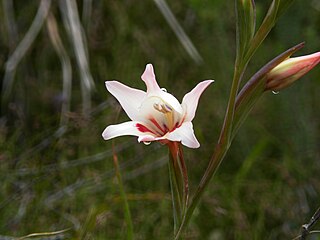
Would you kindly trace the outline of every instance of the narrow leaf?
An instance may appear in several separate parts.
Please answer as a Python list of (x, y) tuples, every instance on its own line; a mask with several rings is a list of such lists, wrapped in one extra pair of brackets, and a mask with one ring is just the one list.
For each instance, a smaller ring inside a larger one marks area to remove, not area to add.
[(265, 17), (263, 21), (252, 40), (245, 58), (246, 61), (249, 61), (255, 52), (261, 44), (268, 34), (271, 31), (279, 17), (284, 13), (294, 0), (273, 0)]
[(255, 35), (253, 39), (247, 54), (246, 56), (246, 60), (249, 61), (254, 53), (274, 26), (277, 18), (278, 9), (280, 2), (280, 0), (273, 0), (265, 17), (263, 21)]
[(242, 59), (246, 52), (254, 35), (255, 29), (255, 7), (254, 0), (236, 0), (236, 4), (237, 26), (237, 57), (239, 60)]
[(278, 11), (277, 18), (279, 18), (290, 6), (293, 2), (295, 0), (282, 0), (280, 3), (280, 5)]
[(17, 240), (22, 240), (30, 238), (34, 238), (45, 237), (58, 235), (66, 232), (70, 230), (70, 228), (62, 230), (53, 232), (47, 232), (35, 233), (29, 234), (25, 236), (17, 238)]

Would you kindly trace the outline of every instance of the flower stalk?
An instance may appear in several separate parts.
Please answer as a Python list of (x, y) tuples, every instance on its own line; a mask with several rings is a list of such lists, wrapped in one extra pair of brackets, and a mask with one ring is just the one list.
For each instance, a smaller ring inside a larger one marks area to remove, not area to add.
[(170, 183), (171, 189), (173, 210), (174, 222), (174, 232), (176, 233), (181, 223), (185, 216), (189, 198), (189, 188), (187, 168), (186, 167), (182, 150), (182, 145), (178, 142), (168, 142), (169, 154), (169, 165)]
[(220, 137), (214, 151), (214, 153), (209, 162), (208, 166), (192, 199), (186, 213), (185, 221), (183, 221), (176, 236), (177, 240), (190, 219), (195, 208), (199, 202), (201, 197), (209, 182), (218, 168), (225, 156), (235, 135), (257, 101), (262, 96), (264, 92), (271, 90), (279, 90), (287, 87), (300, 78), (314, 67), (320, 62), (320, 52), (305, 56), (293, 58), (290, 58), (291, 55), (303, 47), (305, 43), (301, 43), (289, 49), (275, 58), (258, 71), (245, 85), (239, 93), (235, 94), (235, 90), (241, 80), (242, 75), (237, 79), (237, 67), (235, 71), (235, 77), (233, 82), (229, 99), (229, 103), (223, 127), (221, 131)]
[[(188, 223), (206, 188), (225, 156), (237, 131), (249, 113), (257, 99), (267, 90), (267, 79), (272, 79), (273, 75), (267, 76), (275, 67), (289, 57), (297, 50), (304, 46), (302, 43), (284, 53), (272, 61), (263, 68), (246, 84), (242, 90), (238, 93), (241, 81), (246, 70), (247, 66), (253, 55), (275, 24), (278, 18), (290, 4), (293, 0), (287, 0), (283, 1), (277, 0), (273, 1), (263, 22), (257, 32), (253, 35), (255, 24), (255, 10), (254, 1), (249, 1), (235, 0), (236, 4), (237, 20), (237, 51), (233, 79), (228, 104), (224, 121), (220, 134), (218, 142), (215, 147), (214, 152), (210, 160), (206, 170), (191, 201), (186, 213), (186, 217), (179, 228), (175, 238), (177, 240)], [(309, 70), (317, 64), (314, 55), (312, 67), (303, 67), (299, 68), (295, 67), (298, 78), (307, 72), (305, 69)], [(293, 82), (292, 79), (288, 81), (288, 85)]]

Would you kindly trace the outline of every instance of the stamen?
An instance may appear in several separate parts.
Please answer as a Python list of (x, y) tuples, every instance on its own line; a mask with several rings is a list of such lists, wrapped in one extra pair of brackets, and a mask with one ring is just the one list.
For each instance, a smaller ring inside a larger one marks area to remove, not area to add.
[(173, 110), (169, 105), (165, 104), (162, 106), (165, 107), (167, 111), (171, 111), (170, 112)]
[(153, 104), (154, 109), (158, 110), (156, 111), (163, 112), (161, 111), (162, 109), (162, 108), (160, 104), (156, 103)]
[(153, 105), (154, 109), (155, 109), (160, 112), (165, 114), (166, 113), (172, 112), (172, 108), (166, 104), (162, 103), (164, 104), (154, 103)]

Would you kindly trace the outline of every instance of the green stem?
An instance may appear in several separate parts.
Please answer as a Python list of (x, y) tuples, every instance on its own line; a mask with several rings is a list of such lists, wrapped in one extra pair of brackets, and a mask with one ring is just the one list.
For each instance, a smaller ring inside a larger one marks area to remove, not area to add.
[(169, 170), (170, 184), (172, 200), (173, 215), (174, 223), (174, 232), (176, 232), (177, 231), (179, 226), (181, 223), (181, 217), (182, 213), (181, 206), (181, 200), (180, 195), (178, 189), (178, 184), (176, 180), (175, 171), (174, 173), (173, 159), (172, 161), (170, 156), (169, 166)]
[(227, 109), (223, 125), (217, 145), (216, 145), (214, 153), (209, 162), (209, 164), (191, 201), (191, 203), (188, 207), (184, 218), (175, 237), (176, 240), (179, 239), (182, 232), (187, 225), (192, 215), (195, 208), (198, 204), (200, 199), (209, 183), (211, 178), (218, 168), (224, 157), (226, 153), (229, 148), (231, 141), (232, 126), (234, 115), (235, 106), (237, 94), (239, 89), (239, 86), (248, 63), (244, 64), (238, 62), (240, 62), (237, 57), (236, 61), (234, 75), (231, 88)]
[[(289, 49), (272, 60), (256, 73), (247, 83), (236, 97), (234, 105), (232, 105), (234, 99), (233, 97), (235, 85), (240, 82), (242, 77), (242, 72), (239, 78), (235, 72), (235, 79), (238, 79), (233, 84), (228, 107), (224, 123), (219, 140), (212, 157), (202, 179), (187, 211), (185, 219), (187, 219), (182, 224), (178, 232), (179, 234), (187, 224), (191, 216), (210, 180), (222, 161), (236, 133), (247, 116), (255, 103), (260, 97), (264, 91), (265, 87), (264, 75), (281, 62), (303, 47), (305, 43), (301, 43)], [(246, 66), (241, 70), (244, 72)], [(229, 109), (231, 105), (234, 109)]]
[(197, 206), (204, 191), (208, 185), (209, 181), (218, 168), (224, 157), (228, 149), (228, 145), (221, 143), (223, 144), (218, 144), (215, 149), (215, 153), (212, 157), (206, 170), (204, 175), (203, 176), (194, 196), (191, 201), (190, 205), (188, 207), (184, 217), (178, 231), (177, 232), (175, 236), (175, 240), (179, 239), (181, 234), (184, 230), (190, 220), (196, 206)]
[(173, 210), (174, 224), (174, 233), (176, 234), (179, 229), (179, 227), (185, 219), (189, 197), (189, 190), (187, 170), (184, 159), (181, 144), (178, 142), (168, 142), (169, 152), (169, 156), (170, 160), (169, 163), (170, 183), (171, 189)]
[[(244, 53), (240, 52), (239, 37), (239, 27), (237, 24), (237, 44), (238, 44), (236, 57), (234, 74), (230, 94), (226, 113), (223, 125), (218, 142), (216, 146), (207, 168), (202, 178), (194, 196), (191, 201), (191, 203), (187, 210), (186, 214), (174, 239), (179, 239), (182, 232), (189, 222), (195, 208), (198, 204), (200, 199), (210, 180), (224, 158), (235, 134), (241, 124), (243, 119), (239, 118), (236, 124), (236, 128), (234, 130), (234, 122), (236, 102), (239, 88), (244, 73), (250, 60), (257, 49), (271, 30), (275, 23), (275, 21), (280, 14), (278, 12), (280, 0), (274, 0), (263, 23), (258, 31), (250, 42), (250, 48)], [(248, 108), (250, 110), (254, 102), (253, 100)], [(286, 8), (283, 5), (282, 11)], [(248, 112), (245, 112), (244, 119)]]
[(229, 146), (229, 141), (231, 134), (232, 129), (232, 125), (234, 114), (235, 104), (236, 98), (241, 80), (245, 67), (243, 68), (239, 68), (241, 67), (236, 65), (233, 79), (230, 93), (229, 100), (225, 117), (223, 125), (217, 145), (221, 144), (222, 143), (227, 143)]

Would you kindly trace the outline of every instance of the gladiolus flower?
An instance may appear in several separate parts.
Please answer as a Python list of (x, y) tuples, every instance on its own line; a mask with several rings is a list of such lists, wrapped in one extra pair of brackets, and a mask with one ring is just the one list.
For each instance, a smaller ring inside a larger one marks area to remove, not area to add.
[(152, 64), (148, 64), (144, 72), (141, 77), (145, 83), (147, 88), (147, 92), (129, 87), (117, 81), (105, 81), (107, 90), (117, 99), (128, 116), (132, 120), (115, 125), (110, 125), (103, 131), (102, 135), (105, 140), (120, 136), (127, 135), (137, 136), (139, 142), (146, 142), (159, 141), (163, 143), (168, 143), (169, 141), (180, 142), (184, 145), (190, 148), (198, 148), (200, 145), (195, 136), (192, 123), (195, 114), (199, 99), (204, 90), (214, 81), (208, 80), (201, 82), (190, 92), (185, 95), (181, 103), (172, 95), (165, 90), (160, 88), (156, 80)]
[(300, 57), (289, 58), (282, 62), (270, 71), (267, 75), (266, 90), (278, 91), (290, 85), (301, 77), (308, 72), (320, 62), (320, 52)]

